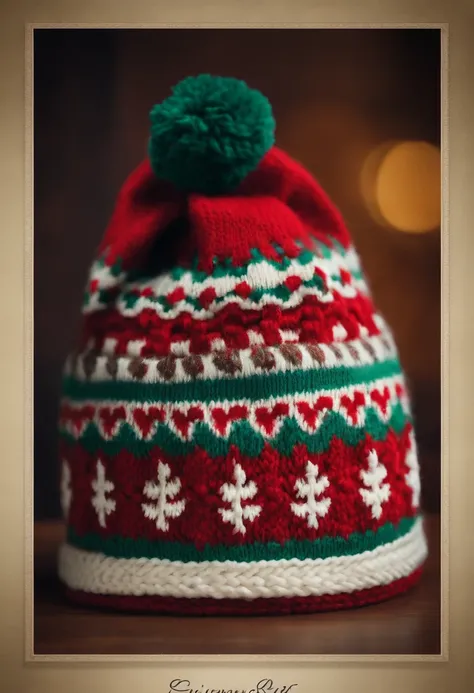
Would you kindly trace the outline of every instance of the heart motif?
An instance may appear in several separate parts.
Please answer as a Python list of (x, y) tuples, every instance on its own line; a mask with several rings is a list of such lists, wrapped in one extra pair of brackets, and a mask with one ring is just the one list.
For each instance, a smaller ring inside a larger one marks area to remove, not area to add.
[(133, 412), (133, 420), (139, 432), (139, 435), (144, 439), (148, 439), (152, 437), (155, 431), (156, 424), (164, 422), (165, 416), (164, 410), (162, 408), (154, 406), (150, 406), (146, 409), (136, 408)]
[(318, 398), (315, 404), (311, 405), (307, 402), (298, 402), (296, 406), (299, 413), (307, 425), (311, 430), (315, 430), (322, 421), (323, 417), (320, 413), (333, 409), (333, 398), (328, 396), (323, 396)]
[(126, 417), (125, 406), (118, 406), (116, 407), (100, 407), (98, 414), (98, 419), (99, 427), (105, 439), (110, 439), (117, 435), (119, 427), (119, 422), (125, 421)]
[(289, 404), (282, 402), (275, 404), (272, 408), (262, 407), (257, 407), (255, 410), (255, 420), (259, 427), (262, 428), (266, 435), (271, 436), (275, 434), (279, 419), (288, 416), (289, 412)]
[(378, 405), (381, 411), (384, 416), (387, 414), (388, 404), (390, 400), (390, 392), (389, 387), (385, 386), (382, 391), (376, 389), (371, 392), (371, 400)]
[(346, 395), (342, 396), (340, 401), (341, 407), (345, 407), (347, 414), (353, 425), (356, 425), (358, 418), (359, 409), (365, 405), (365, 396), (363, 392), (359, 391), (355, 391), (353, 397)]
[(202, 421), (204, 417), (203, 411), (197, 406), (191, 406), (187, 412), (176, 410), (172, 413), (172, 420), (181, 437), (185, 439), (189, 439), (190, 429), (192, 424), (198, 421)]
[(221, 407), (213, 409), (211, 413), (215, 428), (218, 434), (223, 436), (227, 436), (229, 431), (229, 427), (232, 422), (247, 418), (248, 414), (248, 408), (243, 405), (235, 405), (230, 407), (228, 411), (226, 411)]
[(89, 405), (77, 408), (69, 408), (68, 413), (69, 424), (75, 437), (80, 438), (88, 424), (93, 420), (94, 412), (94, 408)]

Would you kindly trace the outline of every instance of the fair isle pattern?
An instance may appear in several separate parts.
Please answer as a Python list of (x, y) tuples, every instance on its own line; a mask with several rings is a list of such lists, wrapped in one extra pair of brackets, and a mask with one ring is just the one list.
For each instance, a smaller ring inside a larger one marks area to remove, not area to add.
[[(367, 294), (369, 290), (362, 275), (359, 258), (353, 247), (345, 249), (330, 238), (327, 246), (320, 241), (314, 243), (313, 252), (301, 246), (300, 256), (290, 259), (281, 254), (280, 261), (269, 260), (257, 251), (253, 252), (254, 260), (243, 268), (215, 262), (213, 272), (208, 275), (198, 270), (195, 263), (194, 269), (177, 267), (157, 277), (134, 279), (132, 273), (123, 272), (119, 260), (112, 267), (105, 262), (106, 252), (92, 264), (83, 306), (83, 314), (89, 314), (103, 309), (119, 295), (118, 306), (123, 315), (136, 315), (148, 306), (168, 317), (176, 317), (183, 309), (190, 310), (194, 308), (196, 317), (205, 317), (210, 311), (199, 309), (199, 300), (203, 300), (206, 308), (218, 301), (219, 306), (225, 305), (226, 297), (238, 298), (239, 294), (268, 292), (280, 288), (285, 295), (286, 283), (291, 287), (294, 276), (299, 280), (298, 285), (307, 284), (300, 297), (308, 293), (319, 296), (323, 301), (331, 301), (332, 292), (336, 291), (347, 297), (354, 296), (357, 291)], [(242, 306), (249, 307), (256, 301), (248, 302), (244, 297)], [(206, 292), (211, 290), (212, 301), (207, 301)], [(325, 278), (322, 292), (321, 285), (321, 277)], [(277, 302), (283, 299), (275, 297)]]
[[(73, 500), (69, 515), (69, 525), (80, 535), (97, 532), (101, 528), (103, 537), (113, 535), (153, 541), (165, 531), (170, 541), (190, 542), (202, 548), (208, 543), (249, 543), (273, 540), (282, 543), (295, 538), (312, 540), (318, 537), (331, 536), (348, 537), (351, 533), (377, 529), (387, 523), (399, 523), (415, 514), (411, 489), (405, 482), (406, 460), (411, 451), (409, 423), (400, 433), (390, 430), (380, 439), (363, 438), (357, 443), (328, 436), (318, 452), (312, 451), (298, 441), (290, 445), (289, 456), (268, 445), (250, 455), (244, 455), (239, 447), (231, 446), (221, 455), (193, 447), (186, 456), (171, 455), (154, 446), (145, 457), (140, 457), (135, 447), (110, 454), (103, 451), (90, 452), (73, 444), (63, 446), (62, 455), (72, 469)], [(97, 459), (104, 465), (104, 476), (113, 481), (115, 510), (108, 518), (106, 527), (101, 526), (97, 513), (91, 511), (91, 485), (87, 481), (96, 477)], [(374, 460), (375, 471), (380, 467), (382, 479), (376, 474), (366, 476), (369, 457)], [(384, 484), (390, 485), (390, 493), (381, 498)]]
[(155, 595), (190, 598), (211, 597), (215, 599), (229, 598), (248, 599), (349, 593), (377, 585), (387, 585), (402, 577), (409, 575), (423, 563), (428, 553), (420, 519), (405, 536), (375, 549), (356, 555), (322, 559), (298, 559), (251, 562), (215, 561), (194, 563), (156, 559), (135, 559), (113, 558), (100, 553), (84, 551), (67, 544), (60, 549), (59, 568), (61, 579), (72, 589), (98, 594)]
[[(187, 501), (184, 495), (178, 497), (183, 488), (179, 477), (171, 478), (171, 470), (169, 464), (159, 461), (156, 480), (146, 481), (143, 488), (143, 496), (150, 502), (142, 503), (141, 507), (145, 517), (154, 522), (157, 530), (166, 533), (170, 528), (169, 519), (179, 518), (186, 510)], [(257, 496), (259, 488), (253, 479), (248, 480), (245, 472), (241, 465), (234, 460), (233, 480), (224, 482), (219, 490), (222, 506), (215, 509), (224, 522), (232, 525), (234, 533), (246, 534), (246, 522), (253, 522), (262, 512), (262, 504), (250, 503)], [(305, 521), (309, 529), (319, 529), (319, 518), (324, 518), (331, 510), (331, 498), (324, 494), (331, 485), (327, 474), (320, 474), (318, 464), (307, 460), (304, 478), (297, 478), (294, 487), (294, 494), (298, 501), (293, 503), (290, 496), (287, 502), (295, 516)], [(379, 461), (376, 451), (372, 450), (368, 455), (370, 472), (361, 470), (360, 475), (362, 482), (359, 492), (371, 518), (379, 521), (382, 514), (382, 506), (389, 500), (391, 488), (388, 483), (380, 483), (387, 477), (387, 470)], [(96, 512), (98, 523), (102, 528), (106, 528), (106, 516), (117, 509), (117, 502), (106, 497), (106, 493), (113, 491), (115, 485), (105, 480), (105, 468), (99, 460), (97, 466), (97, 475), (100, 481), (94, 480), (92, 486), (94, 493), (91, 498), (91, 502)], [(266, 490), (258, 496), (263, 499)], [(412, 503), (412, 511), (416, 508)]]
[[(393, 335), (383, 317), (376, 312), (369, 285), (342, 216), (309, 172), (274, 145), (275, 122), (267, 99), (240, 81), (202, 75), (173, 90), (173, 109), (158, 103), (152, 110), (148, 156), (125, 181), (89, 274), (82, 307), (83, 321), (79, 343), (65, 364), (59, 418), (59, 451), (62, 462), (61, 499), (68, 532), (59, 556), (59, 575), (69, 594), (83, 603), (173, 613), (238, 613), (304, 612), (373, 602), (404, 591), (418, 579), (427, 551), (420, 509), (419, 467), (408, 392)], [(201, 121), (185, 151), (169, 145), (180, 139), (181, 112)], [(255, 134), (250, 147), (237, 142), (235, 128)], [(213, 130), (218, 117), (217, 139), (210, 143), (196, 132)]]
[(189, 344), (177, 343), (174, 347), (175, 353), (161, 358), (141, 357), (141, 351), (145, 344), (143, 340), (129, 342), (130, 355), (126, 356), (115, 356), (116, 339), (104, 345), (108, 353), (95, 352), (93, 343), (84, 353), (70, 355), (65, 364), (64, 377), (73, 377), (80, 381), (100, 382), (104, 381), (145, 382), (189, 382), (195, 380), (247, 377), (255, 374), (329, 368), (343, 366), (354, 367), (379, 363), (397, 358), (397, 351), (391, 335), (386, 333), (366, 338), (331, 344), (303, 344), (285, 340), (282, 344), (269, 347), (259, 344), (247, 349), (226, 351), (221, 339), (209, 354), (189, 354)]
[[(313, 252), (301, 247), (301, 254), (295, 258), (288, 258), (282, 255), (280, 261), (270, 260), (255, 251), (253, 261), (242, 267), (235, 267), (215, 262), (214, 273), (208, 274), (194, 269), (176, 268), (157, 277), (129, 283), (130, 290), (150, 289), (156, 298), (167, 297), (178, 289), (183, 289), (184, 297), (179, 300), (198, 299), (205, 290), (211, 288), (215, 291), (216, 298), (221, 298), (234, 292), (242, 283), (246, 283), (251, 291), (268, 290), (284, 285), (286, 280), (296, 276), (303, 282), (307, 282), (314, 278), (316, 268), (321, 273), (316, 276), (328, 278), (328, 287), (339, 288), (344, 282), (344, 270), (359, 280), (360, 285), (366, 292), (367, 286), (362, 276), (360, 263), (354, 248), (345, 250), (338, 246), (338, 252), (320, 242), (314, 246)], [(324, 248), (324, 253), (318, 252)]]
[(214, 261), (211, 273), (201, 271), (197, 257), (189, 267), (175, 267), (156, 277), (122, 269), (120, 260), (110, 267), (103, 256), (93, 265), (84, 303), (85, 327), (80, 346), (66, 361), (60, 412), (61, 451), (68, 474), (68, 537), (60, 556), (60, 577), (70, 589), (85, 594), (166, 599), (258, 600), (348, 597), (375, 588), (387, 588), (416, 574), (427, 555), (419, 509), (419, 469), (409, 399), (393, 336), (384, 318), (376, 313), (356, 252), (330, 239), (327, 245), (317, 240), (311, 250), (301, 245), (295, 257), (287, 257), (277, 245), (278, 259), (268, 259), (258, 249), (251, 252), (252, 259), (239, 267), (226, 260)]
[(261, 290), (250, 293), (248, 297), (243, 297), (233, 290), (219, 299), (214, 299), (209, 303), (202, 298), (206, 305), (204, 309), (197, 299), (192, 301), (184, 299), (178, 301), (169, 306), (166, 298), (160, 299), (154, 297), (147, 292), (147, 287), (143, 288), (140, 294), (131, 291), (120, 296), (116, 302), (116, 310), (125, 317), (135, 317), (147, 309), (152, 309), (160, 318), (175, 319), (186, 311), (193, 319), (202, 320), (208, 320), (214, 317), (217, 312), (230, 305), (236, 305), (242, 310), (261, 310), (263, 306), (272, 305), (287, 309), (293, 308), (300, 305), (304, 297), (309, 296), (324, 304), (333, 302), (341, 299), (351, 299), (361, 295), (368, 295), (368, 289), (361, 281), (348, 284), (337, 284), (337, 293), (328, 281), (324, 290), (319, 288), (315, 281), (301, 284), (297, 289), (289, 289), (285, 287), (277, 287), (281, 290)]
[(122, 271), (120, 262), (116, 262), (114, 265), (110, 265), (105, 261), (109, 251), (107, 250), (98, 258), (92, 264), (89, 273), (88, 281), (83, 303), (83, 313), (91, 313), (104, 308), (106, 304), (103, 300), (104, 296), (109, 292), (119, 289), (127, 279), (127, 273)]
[(309, 394), (293, 395), (257, 400), (239, 399), (231, 402), (217, 400), (213, 403), (195, 401), (159, 404), (159, 405), (124, 400), (82, 401), (65, 400), (61, 405), (59, 428), (78, 440), (88, 434), (93, 426), (104, 440), (112, 440), (120, 435), (124, 427), (133, 432), (138, 440), (154, 440), (160, 427), (165, 427), (175, 436), (184, 441), (193, 440), (196, 426), (206, 426), (215, 437), (229, 438), (235, 424), (246, 421), (254, 432), (266, 439), (276, 438), (284, 421), (290, 418), (296, 422), (301, 431), (314, 434), (324, 422), (329, 413), (338, 413), (349, 427), (362, 427), (365, 423), (368, 408), (372, 409), (382, 423), (390, 420), (396, 406), (400, 405), (406, 416), (410, 414), (409, 404), (401, 376), (379, 380), (373, 383)]

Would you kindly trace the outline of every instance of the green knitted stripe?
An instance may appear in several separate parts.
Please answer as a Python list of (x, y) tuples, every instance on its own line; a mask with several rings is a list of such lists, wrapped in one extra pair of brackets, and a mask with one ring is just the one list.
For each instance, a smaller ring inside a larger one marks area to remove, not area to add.
[[(128, 450), (137, 458), (148, 456), (153, 448), (158, 447), (170, 455), (182, 456), (192, 454), (196, 448), (205, 450), (211, 457), (227, 456), (230, 446), (236, 446), (245, 456), (258, 457), (262, 452), (266, 439), (254, 430), (248, 421), (234, 423), (228, 438), (224, 439), (215, 435), (206, 424), (200, 422), (195, 425), (193, 439), (189, 441), (182, 441), (167, 425), (159, 424), (155, 436), (150, 440), (139, 439), (129, 425), (123, 424), (118, 435), (111, 440), (105, 440), (93, 423), (88, 425), (79, 442), (68, 432), (60, 431), (61, 439), (75, 445), (79, 445), (91, 454), (101, 451), (105, 454), (113, 456), (124, 450)], [(334, 436), (341, 440), (348, 446), (353, 447), (370, 435), (374, 440), (381, 441), (385, 440), (390, 430), (400, 434), (411, 420), (405, 413), (401, 405), (397, 404), (393, 409), (389, 422), (382, 422), (373, 408), (367, 408), (364, 427), (356, 427), (349, 425), (341, 414), (334, 412), (329, 413), (317, 431), (312, 434), (303, 431), (294, 419), (286, 419), (277, 436), (269, 441), (270, 446), (284, 456), (291, 456), (296, 445), (304, 444), (310, 453), (321, 453), (328, 449)]]
[(78, 381), (71, 376), (63, 378), (63, 395), (76, 400), (124, 400), (142, 402), (217, 402), (225, 400), (247, 399), (251, 401), (300, 394), (328, 391), (376, 381), (380, 379), (402, 375), (399, 359), (395, 359), (358, 367), (338, 367), (254, 375), (240, 378), (209, 380), (196, 380), (192, 382), (164, 383), (125, 382), (121, 381), (97, 382)]
[(79, 535), (73, 528), (68, 527), (67, 540), (71, 545), (84, 550), (100, 553), (117, 558), (154, 558), (185, 562), (224, 561), (228, 560), (240, 562), (298, 559), (324, 559), (333, 557), (357, 555), (367, 551), (372, 551), (378, 547), (392, 542), (406, 535), (413, 527), (418, 518), (404, 518), (396, 525), (388, 523), (382, 526), (378, 530), (351, 534), (348, 538), (327, 536), (314, 540), (290, 540), (282, 544), (275, 542), (262, 543), (258, 542), (239, 546), (217, 545), (207, 545), (200, 551), (192, 544), (182, 544), (177, 542), (155, 541), (144, 539), (136, 539), (118, 536), (104, 537), (94, 534)]

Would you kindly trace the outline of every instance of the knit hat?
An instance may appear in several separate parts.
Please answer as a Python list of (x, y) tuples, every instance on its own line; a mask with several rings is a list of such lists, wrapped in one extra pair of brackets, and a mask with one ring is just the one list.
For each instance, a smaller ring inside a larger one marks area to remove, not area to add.
[(420, 508), (420, 478), (409, 397), (391, 330), (375, 308), (357, 255), (341, 215), (310, 173), (274, 145), (275, 122), (268, 99), (239, 80), (202, 75), (182, 80), (167, 99), (152, 109), (148, 157), (126, 180), (91, 270), (85, 295), (80, 343), (66, 361), (60, 415), (61, 499), (68, 535), (60, 550), (59, 573), (70, 597), (82, 603), (123, 609), (188, 614), (243, 614), (307, 612), (371, 604), (405, 591), (419, 578), (427, 552)]

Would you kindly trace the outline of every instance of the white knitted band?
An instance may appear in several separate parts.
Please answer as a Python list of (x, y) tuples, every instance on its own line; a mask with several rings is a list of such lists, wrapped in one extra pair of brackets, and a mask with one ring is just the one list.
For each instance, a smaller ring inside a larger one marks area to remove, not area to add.
[(378, 586), (388, 585), (398, 579), (408, 576), (424, 562), (428, 551), (420, 518), (410, 532), (401, 538), (362, 554), (321, 559), (298, 559), (245, 562), (228, 561), (184, 562), (155, 559), (119, 559), (78, 549), (66, 544), (61, 547), (59, 558), (59, 573), (63, 582), (71, 589), (105, 595), (151, 595), (182, 598), (234, 598), (251, 600), (256, 598), (321, 596), (348, 593)]
[[(265, 347), (265, 352), (276, 362), (271, 372), (285, 372), (299, 370), (328, 369), (342, 367), (356, 367), (378, 363), (397, 358), (398, 353), (390, 332), (384, 334), (345, 342), (339, 342), (335, 340), (334, 344), (326, 344), (308, 345), (300, 342), (293, 345), (301, 358), (294, 362), (288, 361), (279, 346)], [(79, 354), (71, 355), (67, 358), (64, 369), (64, 376), (73, 376), (80, 381), (89, 381), (97, 382), (118, 380), (123, 381), (134, 381), (138, 378), (129, 369), (132, 359), (140, 356), (141, 348), (145, 346), (145, 340), (128, 343), (129, 355), (116, 356), (116, 372), (112, 375), (108, 369), (111, 353), (99, 353), (91, 365), (90, 360), (90, 353), (86, 351)], [(186, 371), (183, 364), (183, 357), (177, 357), (175, 363), (176, 367), (174, 375), (166, 379), (157, 367), (159, 359), (144, 356), (141, 360), (146, 367), (146, 374), (141, 378), (142, 382), (188, 382), (195, 379), (218, 379), (236, 377), (217, 367), (214, 360), (215, 354), (212, 352), (197, 356), (203, 371), (192, 378)], [(243, 377), (266, 372), (252, 360), (252, 348), (237, 351), (241, 367), (239, 375)], [(116, 344), (109, 340), (103, 350), (112, 351)], [(314, 357), (314, 347), (320, 351), (322, 361), (318, 362)]]

